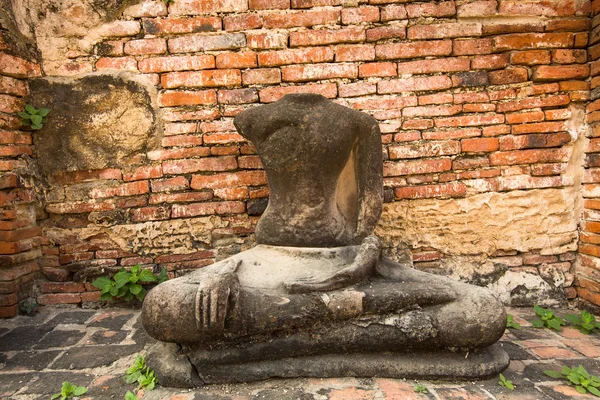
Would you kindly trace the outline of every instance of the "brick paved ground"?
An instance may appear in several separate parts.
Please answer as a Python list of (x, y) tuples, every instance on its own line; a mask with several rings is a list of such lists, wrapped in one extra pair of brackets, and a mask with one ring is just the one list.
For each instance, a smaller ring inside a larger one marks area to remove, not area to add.
[[(158, 387), (154, 390), (138, 396), (146, 400), (250, 400), (342, 400), (469, 399), (577, 399), (596, 398), (589, 395), (581, 396), (572, 388), (544, 375), (542, 371), (546, 369), (558, 369), (563, 364), (574, 366), (581, 364), (591, 373), (600, 375), (600, 335), (586, 336), (571, 328), (565, 328), (559, 333), (544, 329), (535, 329), (526, 321), (533, 318), (533, 309), (512, 309), (508, 311), (523, 325), (523, 330), (507, 332), (502, 341), (503, 346), (511, 356), (511, 365), (504, 375), (518, 387), (512, 392), (497, 385), (498, 378), (476, 382), (418, 382), (427, 387), (429, 394), (421, 395), (413, 391), (416, 381), (375, 378), (371, 379), (357, 379), (353, 378), (272, 380), (250, 384), (214, 385), (190, 391)], [(125, 392), (136, 388), (123, 382), (122, 376), (137, 354), (143, 354), (152, 341), (141, 328), (138, 311), (118, 309), (90, 310), (45, 307), (34, 317), (20, 316), (14, 319), (0, 321), (0, 398), (13, 400), (46, 399), (60, 390), (61, 382), (65, 380), (90, 388), (85, 399), (123, 399)]]

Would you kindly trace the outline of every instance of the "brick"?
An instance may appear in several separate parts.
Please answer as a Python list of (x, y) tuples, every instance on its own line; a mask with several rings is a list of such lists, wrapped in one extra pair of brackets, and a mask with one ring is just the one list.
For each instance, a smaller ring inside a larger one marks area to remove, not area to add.
[(29, 95), (29, 90), (28, 85), (25, 81), (13, 78), (6, 76), (0, 76), (0, 93), (13, 95), (23, 97)]
[(448, 127), (467, 126), (486, 125), (499, 124), (504, 122), (504, 115), (491, 113), (489, 114), (474, 115), (453, 117), (440, 118), (436, 118), (434, 121), (436, 127)]
[(173, 135), (162, 138), (161, 143), (162, 147), (180, 147), (199, 146), (203, 144), (203, 139), (201, 135)]
[(123, 15), (127, 17), (138, 18), (147, 17), (151, 17), (166, 16), (168, 12), (166, 4), (150, 0), (146, 0), (141, 3), (129, 6), (123, 11)]
[(238, 69), (256, 67), (257, 65), (257, 58), (256, 53), (252, 52), (239, 52), (235, 53), (221, 53), (216, 56), (216, 67), (220, 69), (225, 69), (229, 68), (234, 69)]
[(169, 175), (184, 174), (201, 171), (223, 171), (232, 170), (237, 168), (237, 162), (234, 156), (225, 156), (223, 157), (210, 157), (198, 159), (192, 159), (168, 161), (163, 162), (163, 173)]
[(137, 64), (138, 66), (137, 60), (131, 57), (127, 57), (109, 58), (104, 57), (99, 59), (96, 63), (96, 70), (115, 69), (122, 70), (137, 71), (138, 69)]
[(528, 72), (526, 68), (517, 67), (513, 67), (502, 70), (492, 71), (488, 73), (489, 80), (490, 84), (495, 85), (502, 85), (507, 84), (524, 82), (528, 80)]
[(552, 164), (536, 164), (531, 166), (531, 176), (539, 176), (558, 175), (563, 174), (566, 170), (566, 165), (564, 164), (550, 163)]
[(498, 104), (497, 109), (498, 112), (515, 111), (526, 109), (545, 107), (553, 107), (566, 105), (570, 103), (570, 98), (566, 95), (556, 95), (542, 98), (538, 97), (525, 98)]
[(214, 197), (219, 199), (226, 200), (243, 200), (249, 198), (249, 192), (247, 188), (223, 188), (221, 189), (214, 189)]
[(169, 5), (169, 15), (194, 15), (227, 12), (242, 12), (248, 10), (248, 4), (247, 0), (179, 0)]
[(95, 188), (90, 191), (90, 197), (95, 199), (99, 198), (114, 197), (119, 197), (130, 196), (148, 193), (149, 191), (149, 186), (148, 181), (134, 181), (136, 182), (125, 183), (120, 185), (109, 187), (101, 187)]
[(492, 38), (493, 42), (494, 51), (520, 50), (540, 48), (568, 48), (574, 45), (574, 35), (571, 33), (521, 33), (498, 36)]
[(491, 39), (484, 38), (486, 39), (474, 39), (454, 40), (453, 55), (471, 55), (490, 54), (492, 51), (492, 44)]
[(366, 30), (366, 38), (367, 42), (372, 42), (391, 38), (402, 39), (406, 38), (406, 26), (401, 26), (394, 25), (392, 26), (384, 26), (372, 28)]
[(260, 84), (258, 85), (269, 84), (273, 84), (280, 83), (282, 79), (281, 74), (281, 70), (277, 68), (260, 68), (258, 69), (254, 69), (243, 71), (242, 76), (242, 83), (245, 85)]
[(313, 64), (286, 66), (281, 68), (282, 78), (283, 81), (292, 82), (303, 82), (327, 79), (342, 78), (356, 78), (358, 75), (358, 69), (356, 65), (350, 64), (329, 64), (324, 63), (320, 64)]
[(462, 105), (457, 105), (447, 106), (431, 105), (433, 106), (428, 106), (408, 107), (403, 109), (402, 116), (408, 118), (412, 117), (433, 116), (446, 116), (458, 114), (462, 111)]
[(376, 96), (378, 97), (367, 98), (354, 100), (350, 102), (351, 107), (358, 110), (394, 109), (400, 109), (409, 106), (413, 106), (417, 105), (417, 100), (416, 96)]
[(481, 24), (477, 23), (446, 23), (444, 24), (418, 25), (409, 27), (407, 31), (407, 37), (410, 39), (436, 39), (453, 38), (475, 36), (481, 36), (482, 32)]
[(122, 176), (120, 169), (107, 168), (109, 169), (93, 170), (71, 171), (61, 171), (49, 176), (49, 182), (61, 185), (66, 185), (81, 182), (99, 180), (120, 180)]
[(263, 20), (262, 16), (255, 14), (244, 14), (240, 15), (236, 15), (228, 16), (223, 19), (224, 29), (227, 31), (240, 31), (254, 29), (258, 29), (262, 28), (263, 24)]
[(151, 194), (149, 200), (149, 204), (171, 203), (194, 202), (210, 200), (213, 198), (212, 191), (201, 191), (199, 192), (175, 193), (171, 194), (163, 193)]
[(165, 88), (192, 87), (209, 87), (232, 86), (236, 86), (241, 84), (241, 74), (239, 70), (231, 69), (226, 69), (222, 70), (208, 70), (188, 72), (173, 72), (162, 75), (161, 80), (162, 86)]
[(461, 183), (454, 183), (450, 184), (428, 185), (422, 186), (398, 188), (394, 189), (394, 194), (396, 198), (401, 199), (436, 198), (464, 197), (466, 194), (466, 186)]
[[(145, 208), (132, 209), (130, 212), (132, 222), (140, 222), (161, 220), (165, 220), (169, 219), (171, 213), (169, 207), (143, 207)], [(126, 259), (121, 259), (121, 265), (131, 265), (141, 263), (137, 259), (130, 261)], [(151, 262), (151, 259), (141, 261), (144, 263), (148, 263)]]
[(379, 22), (380, 14), (379, 7), (371, 6), (364, 6), (356, 8), (346, 8), (342, 9), (341, 13), (341, 17), (342, 23), (346, 25), (353, 24), (358, 24), (366, 22)]
[(150, 165), (146, 166), (142, 166), (131, 172), (123, 173), (123, 181), (132, 181), (148, 179), (154, 178), (158, 178), (162, 176), (162, 169), (160, 165)]
[(381, 22), (393, 21), (402, 20), (406, 19), (408, 14), (407, 14), (405, 5), (399, 4), (392, 4), (381, 7)]
[(246, 34), (247, 40), (247, 44), (248, 48), (253, 49), (279, 49), (287, 47), (288, 37), (287, 33), (275, 32), (269, 32), (265, 33), (250, 33)]
[(443, 76), (437, 76), (401, 79), (378, 82), (378, 93), (382, 94), (391, 93), (395, 93), (411, 91), (419, 91), (442, 90), (452, 87), (452, 82), (450, 78), (442, 75)]
[(365, 30), (360, 28), (344, 28), (346, 29), (332, 30), (316, 30), (297, 32), (290, 32), (289, 42), (290, 47), (309, 46), (316, 46), (343, 43), (354, 43), (364, 41), (366, 37)]
[(540, 66), (535, 68), (533, 73), (532, 80), (537, 81), (548, 81), (574, 79), (584, 79), (588, 77), (590, 69), (588, 65), (579, 65), (546, 66)]
[(397, 76), (397, 68), (395, 63), (387, 62), (377, 62), (375, 63), (364, 63), (359, 66), (359, 77), (363, 78), (366, 77), (373, 77), (380, 76), (378, 77), (389, 76)]
[(241, 214), (246, 212), (245, 203), (237, 201), (225, 201), (221, 202), (215, 202), (195, 203), (184, 205), (179, 205), (177, 204), (173, 205), (172, 214), (172, 218), (192, 217), (197, 216), (208, 215)]
[(472, 58), (471, 67), (474, 69), (478, 69), (493, 70), (505, 68), (509, 65), (509, 54), (496, 54), (492, 55), (483, 55)]
[(102, 37), (115, 37), (134, 36), (140, 33), (141, 27), (139, 21), (131, 21), (119, 20), (115, 21), (101, 25), (95, 32), (97, 34)]
[(335, 98), (337, 95), (337, 84), (314, 84), (312, 85), (308, 85), (292, 86), (268, 88), (260, 90), (259, 95), (260, 101), (264, 103), (270, 103), (278, 100), (286, 94), (295, 93), (311, 93), (320, 94), (327, 98)]
[(552, 50), (552, 62), (562, 64), (587, 63), (587, 54), (586, 50), (559, 49), (560, 50)]
[(464, 128), (466, 129), (448, 130), (437, 130), (430, 132), (423, 132), (423, 139), (430, 140), (438, 140), (455, 139), (468, 138), (472, 137), (481, 136), (481, 129), (477, 128)]
[(125, 43), (124, 48), (124, 54), (135, 55), (158, 54), (167, 53), (167, 44), (165, 39), (159, 38), (154, 38), (152, 39), (146, 39), (132, 40)]
[(343, 4), (343, 0), (291, 0), (291, 8), (297, 9), (318, 7), (333, 6), (338, 6)]
[(574, 19), (562, 18), (560, 19), (555, 19), (549, 20), (546, 24), (546, 31), (550, 32), (559, 31), (575, 32), (576, 31), (590, 31), (590, 20), (586, 18), (587, 19)]
[[(219, 104), (245, 104), (258, 102), (258, 93), (256, 89), (234, 89), (230, 90), (219, 90), (217, 96)], [(242, 73), (242, 82), (244, 82), (244, 76)]]
[(457, 141), (427, 141), (420, 143), (413, 143), (405, 145), (396, 145), (388, 147), (389, 158), (392, 160), (399, 159), (429, 157), (434, 157), (452, 155), (460, 153), (460, 143)]
[(438, 104), (449, 103), (453, 103), (453, 98), (452, 94), (448, 93), (438, 93), (440, 94), (424, 95), (418, 97), (418, 104), (421, 105)]
[(489, 84), (488, 74), (484, 71), (471, 71), (469, 72), (465, 72), (459, 73), (452, 75), (452, 86), (457, 87), (468, 87), (485, 86)]
[(392, 59), (413, 58), (438, 55), (443, 56), (450, 55), (452, 51), (452, 42), (449, 40), (444, 40), (440, 41), (415, 42), (409, 43), (395, 43), (376, 45), (376, 59)]
[(376, 84), (369, 82), (355, 82), (357, 83), (343, 84), (339, 84), (338, 91), (339, 97), (351, 97), (362, 96), (376, 93)]
[(463, 4), (458, 5), (457, 11), (457, 15), (459, 18), (470, 17), (488, 17), (497, 13), (497, 0), (481, 0), (479, 1), (474, 1), (469, 3)]
[(473, 153), (482, 152), (492, 152), (498, 150), (499, 146), (499, 142), (497, 138), (475, 138), (473, 139), (465, 139), (461, 140), (461, 148), (463, 152), (469, 152)]
[(189, 35), (171, 38), (168, 41), (168, 46), (169, 52), (174, 53), (199, 52), (218, 50), (233, 50), (246, 47), (246, 38), (244, 34), (240, 33), (221, 33), (223, 34), (207, 35)]
[(79, 293), (86, 291), (84, 283), (72, 282), (42, 282), (40, 285), (40, 289), (42, 293)]
[(416, 175), (434, 173), (451, 170), (452, 162), (448, 157), (443, 159), (414, 160), (410, 160), (399, 162), (384, 162), (383, 169), (383, 173), (385, 177), (393, 176)]
[(235, 187), (254, 186), (267, 185), (266, 174), (262, 171), (240, 171), (236, 172), (223, 173), (212, 175), (193, 175), (191, 184), (191, 188), (196, 190), (201, 189), (211, 189)]
[(6, 95), (0, 95), (0, 112), (11, 113), (22, 111), (25, 107), (25, 101), (22, 99), (14, 96)]
[(372, 61), (375, 57), (375, 53), (374, 46), (365, 44), (363, 45), (341, 45), (336, 47), (336, 62), (353, 61)]
[(437, 3), (426, 3), (406, 4), (406, 10), (409, 18), (434, 17), (450, 17), (456, 15), (456, 9), (454, 1), (444, 1)]
[(275, 9), (279, 10), (290, 9), (290, 0), (249, 0), (249, 10), (271, 10)]
[(575, 7), (572, 0), (565, 0), (558, 2), (527, 2), (512, 0), (502, 0), (499, 5), (499, 13), (505, 15), (516, 16), (520, 15), (527, 16), (531, 15), (536, 16), (550, 16), (554, 17), (559, 16), (572, 16), (575, 12)]
[[(182, 176), (176, 176), (178, 177), (157, 180), (153, 180), (151, 183), (152, 192), (166, 192), (182, 190), (189, 188), (189, 183), (188, 179)], [(189, 160), (183, 160), (186, 161), (191, 161)], [(196, 172), (197, 170), (191, 171)], [(169, 172), (164, 171), (168, 174)]]
[(506, 123), (511, 124), (517, 124), (531, 122), (538, 122), (544, 120), (544, 113), (540, 110), (536, 110), (534, 111), (530, 111), (514, 113), (506, 114)]
[(147, 34), (156, 35), (167, 35), (188, 33), (209, 32), (217, 31), (221, 30), (221, 18), (210, 16), (186, 18), (172, 19), (145, 19), (143, 22), (144, 29)]
[(332, 48), (328, 47), (317, 47), (313, 48), (292, 49), (279, 51), (265, 52), (259, 53), (258, 58), (258, 64), (261, 66), (277, 66), (291, 64), (330, 62), (334, 60), (334, 52)]
[(512, 64), (531, 65), (550, 64), (551, 58), (550, 51), (546, 50), (532, 50), (530, 51), (513, 52), (510, 59)]
[(404, 62), (398, 63), (397, 66), (398, 75), (407, 74), (427, 74), (439, 72), (447, 72), (468, 71), (470, 67), (470, 60), (462, 58), (446, 58), (442, 59), (433, 59)]
[(214, 56), (210, 55), (201, 55), (197, 56), (180, 56), (158, 57), (140, 60), (138, 64), (140, 71), (144, 73), (163, 72), (179, 71), (208, 69), (215, 68), (215, 63)]
[(515, 134), (538, 133), (550, 133), (562, 131), (566, 131), (568, 128), (564, 122), (560, 121), (558, 122), (543, 122), (527, 124), (514, 125), (512, 128), (512, 133)]
[(321, 25), (334, 24), (340, 21), (340, 11), (332, 9), (330, 10), (316, 10), (293, 12), (278, 14), (267, 14), (263, 15), (264, 28), (269, 29), (277, 29), (297, 27), (311, 27), (317, 25)]
[(507, 165), (530, 164), (554, 162), (562, 162), (567, 161), (568, 154), (562, 149), (550, 149), (540, 150), (534, 149), (536, 150), (522, 150), (501, 152), (493, 153), (490, 157), (490, 161), (491, 165)]
[(203, 136), (204, 143), (209, 145), (220, 144), (227, 144), (244, 142), (247, 140), (240, 135), (236, 133), (215, 133)]
[(207, 90), (203, 91), (165, 91), (159, 94), (158, 98), (158, 102), (161, 107), (169, 107), (185, 105), (197, 105), (216, 104), (216, 91), (212, 90)]

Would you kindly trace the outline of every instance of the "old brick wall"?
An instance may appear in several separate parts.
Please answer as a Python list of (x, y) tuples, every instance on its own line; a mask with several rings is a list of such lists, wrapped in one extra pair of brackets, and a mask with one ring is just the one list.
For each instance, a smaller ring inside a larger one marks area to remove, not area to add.
[(38, 269), (37, 259), (41, 256), (41, 229), (37, 226), (35, 207), (39, 202), (34, 192), (29, 156), (33, 155), (32, 142), (32, 133), (20, 130), (22, 121), (15, 113), (23, 110), (25, 103), (24, 98), (29, 95), (28, 78), (40, 75), (40, 67), (25, 47), (20, 38), (13, 35), (0, 22), (0, 318), (16, 316), (19, 302), (31, 296)]
[(586, 147), (585, 172), (583, 183), (584, 208), (581, 227), (579, 250), (580, 256), (576, 271), (577, 279), (577, 292), (581, 299), (596, 305), (600, 305), (600, 236), (597, 236), (600, 232), (600, 168), (600, 112), (599, 87), (600, 63), (600, 35), (600, 20), (598, 16), (600, 9), (600, 1), (594, 0), (592, 4), (592, 20), (588, 51), (591, 64), (590, 79), (590, 100), (587, 106), (587, 121), (590, 127), (588, 132), (589, 140)]
[[(231, 120), (242, 110), (275, 101), (288, 92), (314, 92), (374, 116), (381, 124), (383, 144), (386, 203), (378, 231), (391, 258), (410, 252), (418, 268), (490, 286), (509, 304), (554, 303), (577, 295), (573, 284), (579, 237), (578, 229), (585, 202), (585, 243), (593, 240), (593, 175), (594, 131), (585, 122), (593, 123), (593, 104), (590, 100), (590, 66), (588, 55), (595, 58), (595, 32), (592, 28), (592, 4), (586, 0), (462, 0), (440, 1), (372, 0), (177, 0), (167, 6), (161, 1), (144, 1), (121, 10), (113, 19), (84, 24), (85, 12), (71, 8), (59, 9), (60, 18), (86, 29), (70, 29), (68, 22), (53, 30), (57, 16), (38, 22), (38, 46), (42, 52), (44, 73), (47, 77), (126, 73), (141, 77), (158, 91), (153, 100), (161, 125), (156, 144), (128, 166), (95, 170), (62, 171), (43, 177), (43, 256), (39, 263), (49, 281), (41, 285), (40, 303), (77, 303), (96, 300), (99, 294), (82, 282), (86, 276), (139, 263), (148, 267), (165, 267), (175, 275), (201, 267), (253, 245), (252, 230), (268, 196), (265, 175), (251, 145), (236, 133)], [(582, 245), (580, 295), (591, 302), (597, 301), (597, 266), (587, 254), (595, 251), (592, 245)]]

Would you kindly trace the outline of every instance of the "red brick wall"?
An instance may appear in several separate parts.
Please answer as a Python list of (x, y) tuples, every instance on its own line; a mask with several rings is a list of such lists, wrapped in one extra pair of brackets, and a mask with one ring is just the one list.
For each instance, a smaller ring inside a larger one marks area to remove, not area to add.
[[(77, 303), (98, 298), (88, 285), (71, 281), (80, 269), (138, 264), (168, 268), (172, 272), (196, 269), (251, 245), (253, 227), (258, 217), (252, 211), (268, 194), (265, 176), (251, 145), (235, 132), (231, 119), (244, 109), (275, 101), (288, 92), (315, 92), (378, 118), (383, 133), (386, 203), (397, 203), (427, 199), (461, 199), (484, 193), (554, 188), (578, 190), (583, 171), (576, 158), (582, 111), (589, 99), (590, 69), (596, 74), (595, 64), (588, 63), (588, 39), (591, 27), (591, 2), (584, 0), (393, 1), (293, 0), (177, 0), (167, 7), (160, 1), (148, 1), (130, 8), (102, 34), (106, 37), (88, 54), (74, 53), (61, 71), (71, 74), (94, 70), (110, 73), (118, 69), (143, 74), (158, 90), (157, 102), (165, 129), (160, 148), (149, 150), (144, 166), (138, 169), (66, 172), (47, 178), (52, 187), (66, 191), (65, 200), (45, 199), (44, 244), (40, 265), (50, 281), (41, 285), (40, 303)], [(504, 249), (484, 255), (510, 269), (542, 275), (548, 268), (559, 270), (567, 278), (559, 289), (574, 298), (572, 267), (577, 251), (576, 242), (550, 254), (535, 249)], [(206, 237), (192, 238), (196, 250), (182, 249), (175, 237), (171, 251), (148, 240), (140, 245), (129, 235), (119, 241), (119, 224), (168, 232), (170, 224), (201, 223), (212, 224)], [(593, 261), (594, 204), (590, 197), (586, 203), (581, 265)], [(439, 267), (447, 255), (433, 247), (413, 247), (414, 261), (425, 270)], [(583, 269), (578, 295), (598, 303), (597, 263)], [(590, 137), (583, 190), (585, 198), (594, 196), (594, 139)], [(96, 215), (119, 211), (123, 222), (103, 227)], [(84, 200), (70, 193), (69, 188), (82, 183), (95, 185)], [(593, 29), (589, 57), (597, 59)], [(594, 123), (593, 102), (588, 105), (588, 122)], [(577, 236), (576, 220), (570, 234)]]
[(600, 22), (597, 16), (600, 12), (600, 1), (594, 0), (592, 4), (592, 23), (588, 51), (591, 70), (590, 75), (590, 87), (591, 91), (590, 100), (586, 108), (589, 127), (588, 135), (589, 139), (586, 150), (585, 171), (583, 182), (584, 211), (581, 226), (579, 251), (580, 255), (580, 262), (577, 268), (577, 292), (581, 299), (600, 306), (600, 235), (600, 174), (600, 117), (600, 102), (598, 93), (600, 69), (600, 38), (598, 34)]
[(0, 318), (17, 315), (18, 302), (32, 295), (32, 289), (38, 268), (37, 260), (40, 256), (41, 230), (36, 223), (35, 205), (39, 203), (32, 186), (29, 157), (33, 154), (31, 132), (21, 131), (21, 118), (15, 114), (24, 109), (26, 97), (29, 91), (27, 78), (40, 75), (40, 66), (21, 54), (20, 45), (13, 36), (0, 25)]

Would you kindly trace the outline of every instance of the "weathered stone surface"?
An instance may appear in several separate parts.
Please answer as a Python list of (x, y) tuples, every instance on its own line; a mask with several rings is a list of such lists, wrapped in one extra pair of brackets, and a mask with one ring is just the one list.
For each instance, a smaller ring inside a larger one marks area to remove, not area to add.
[(66, 243), (74, 237), (79, 241), (84, 242), (99, 237), (106, 236), (108, 240), (114, 242), (116, 247), (127, 252), (154, 256), (166, 254), (187, 254), (197, 252), (200, 243), (209, 246), (214, 245), (212, 232), (216, 229), (228, 227), (228, 222), (217, 216), (173, 220), (169, 221), (151, 221), (142, 223), (118, 225), (108, 227), (100, 226), (91, 226), (79, 229), (71, 229), (49, 228), (44, 230), (44, 234), (55, 243), (59, 244)]
[(382, 238), (384, 247), (394, 247), (403, 242), (414, 248), (429, 247), (448, 255), (470, 255), (479, 254), (490, 255), (499, 250), (516, 250), (522, 252), (540, 250), (545, 254), (558, 254), (577, 249), (576, 198), (572, 189), (540, 189), (536, 190), (477, 194), (465, 198), (444, 200), (436, 199), (406, 200), (385, 204), (379, 224), (375, 232)]
[(156, 116), (152, 107), (152, 89), (123, 74), (115, 76), (107, 75), (94, 75), (75, 80), (59, 79), (40, 79), (31, 81), (32, 103), (39, 107), (45, 107), (52, 110), (42, 130), (34, 135), (34, 142), (41, 171), (45, 174), (61, 171), (100, 169), (111, 167), (122, 167), (130, 165), (136, 155), (144, 154), (150, 149), (157, 138)]

